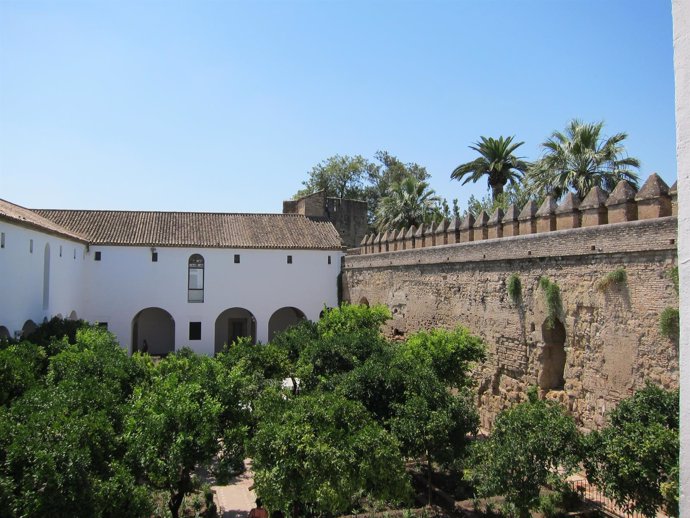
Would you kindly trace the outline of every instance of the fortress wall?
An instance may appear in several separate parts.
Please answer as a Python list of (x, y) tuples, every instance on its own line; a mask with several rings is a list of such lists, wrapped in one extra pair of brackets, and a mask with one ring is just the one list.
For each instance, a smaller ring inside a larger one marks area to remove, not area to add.
[[(361, 255), (347, 255), (343, 274), (344, 298), (352, 302), (384, 303), (394, 315), (386, 331), (394, 337), (431, 327), (451, 328), (461, 324), (484, 338), (488, 347), (488, 359), (475, 370), (482, 427), (490, 428), (497, 412), (525, 398), (525, 391), (529, 385), (539, 384), (545, 397), (560, 400), (586, 429), (602, 427), (606, 411), (649, 380), (668, 388), (678, 387), (678, 344), (659, 333), (659, 315), (668, 306), (678, 307), (678, 298), (667, 272), (676, 265), (677, 218), (673, 216), (650, 219), (450, 244), (375, 253), (363, 247)], [(557, 317), (564, 328), (545, 326), (548, 313), (544, 294), (537, 281), (544, 275), (560, 286), (563, 310)], [(515, 272), (522, 282), (522, 300), (516, 305), (507, 294), (507, 278)], [(624, 266), (628, 281), (601, 289), (598, 284), (609, 273)]]

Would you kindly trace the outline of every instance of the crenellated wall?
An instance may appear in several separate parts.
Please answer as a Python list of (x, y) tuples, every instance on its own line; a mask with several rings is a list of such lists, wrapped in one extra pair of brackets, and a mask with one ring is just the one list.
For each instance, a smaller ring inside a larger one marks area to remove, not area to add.
[(547, 197), (539, 208), (532, 200), (520, 210), (513, 205), (505, 212), (499, 208), (490, 216), (483, 212), (476, 217), (470, 214), (463, 219), (454, 218), (437, 223), (389, 231), (377, 234), (367, 234), (361, 241), (359, 249), (352, 251), (359, 254), (371, 254), (502, 238), (640, 220), (677, 215), (677, 189), (675, 183), (670, 189), (657, 174), (652, 174), (638, 192), (626, 181), (621, 181), (610, 195), (595, 186), (582, 201), (569, 192), (558, 205), (551, 196)]
[[(344, 297), (351, 302), (383, 303), (390, 307), (394, 317), (386, 331), (396, 337), (424, 328), (466, 326), (485, 339), (489, 349), (488, 360), (476, 370), (482, 426), (489, 429), (498, 411), (524, 398), (527, 386), (537, 384), (546, 397), (561, 401), (586, 429), (601, 427), (606, 411), (649, 380), (670, 388), (678, 386), (678, 343), (659, 334), (659, 315), (666, 307), (679, 305), (669, 272), (676, 264), (677, 221), (672, 191), (654, 174), (638, 192), (623, 182), (609, 195), (595, 188), (581, 203), (571, 194), (558, 205), (548, 198), (540, 208), (530, 204), (519, 212), (515, 208), (461, 221), (442, 222), (429, 230), (412, 228), (365, 238), (360, 252), (346, 256), (343, 275)], [(539, 280), (544, 275), (560, 287), (562, 307), (553, 326), (547, 324), (548, 308)], [(508, 278), (515, 273), (523, 286), (520, 300), (513, 301), (507, 291)], [(607, 275), (623, 267), (627, 278), (624, 282), (606, 282)]]

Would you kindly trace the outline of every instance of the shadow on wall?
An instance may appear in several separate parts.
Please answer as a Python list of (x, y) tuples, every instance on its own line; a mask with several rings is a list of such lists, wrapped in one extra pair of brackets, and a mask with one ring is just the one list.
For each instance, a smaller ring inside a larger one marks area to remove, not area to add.
[(544, 321), (542, 325), (542, 334), (544, 345), (541, 355), (541, 369), (538, 381), (539, 387), (544, 390), (556, 390), (564, 388), (564, 372), (566, 360), (566, 354), (564, 349), (566, 336), (565, 327), (559, 319), (555, 319), (553, 326), (549, 326), (548, 321)]

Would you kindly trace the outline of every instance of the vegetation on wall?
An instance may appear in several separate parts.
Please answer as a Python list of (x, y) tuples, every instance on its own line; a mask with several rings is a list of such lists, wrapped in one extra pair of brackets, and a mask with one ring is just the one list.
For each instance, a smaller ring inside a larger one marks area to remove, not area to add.
[(507, 292), (510, 298), (515, 305), (519, 305), (522, 299), (522, 284), (519, 276), (517, 273), (513, 273), (508, 277), (507, 282)]
[[(659, 320), (659, 330), (662, 335), (671, 340), (678, 341), (679, 339), (680, 327), (680, 320), (679, 309), (676, 307), (667, 307), (661, 312)], [(678, 267), (676, 266), (667, 271), (667, 275), (672, 281), (676, 294), (679, 295), (679, 276)]]
[(608, 273), (598, 281), (597, 285), (597, 289), (602, 292), (611, 286), (616, 285), (621, 285), (627, 282), (627, 273), (625, 267), (620, 267)]
[(556, 320), (562, 313), (563, 309), (559, 286), (555, 281), (551, 281), (548, 277), (542, 276), (539, 280), (539, 286), (544, 294), (547, 311), (547, 327), (552, 328), (554, 327)]

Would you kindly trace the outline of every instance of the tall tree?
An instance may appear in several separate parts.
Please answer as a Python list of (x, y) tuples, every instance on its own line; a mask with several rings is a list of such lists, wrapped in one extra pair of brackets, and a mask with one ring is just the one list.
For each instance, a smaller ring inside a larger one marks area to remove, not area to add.
[(381, 231), (388, 229), (398, 229), (431, 221), (440, 213), (440, 199), (426, 182), (417, 180), (413, 177), (407, 177), (401, 183), (397, 183), (392, 186), (388, 195), (381, 199), (376, 215), (375, 223), (377, 228)]
[(595, 185), (611, 192), (620, 180), (625, 180), (637, 187), (639, 175), (631, 168), (639, 168), (640, 164), (638, 159), (628, 156), (622, 143), (627, 137), (627, 133), (618, 133), (608, 138), (602, 134), (604, 122), (588, 123), (575, 119), (569, 123), (564, 132), (556, 131), (542, 144), (543, 156), (533, 165), (528, 174), (538, 192), (560, 198), (569, 190), (574, 191), (582, 199)]
[(366, 183), (371, 175), (375, 173), (376, 165), (360, 155), (352, 156), (335, 155), (315, 165), (309, 173), (309, 178), (303, 182), (304, 188), (296, 193), (295, 198), (315, 193), (323, 190), (330, 197), (353, 199), (364, 199)]
[(523, 174), (527, 169), (529, 164), (513, 154), (524, 142), (513, 142), (514, 137), (487, 138), (482, 136), (480, 141), (469, 147), (482, 155), (474, 161), (462, 164), (455, 168), (451, 174), (452, 179), (460, 180), (464, 178), (463, 185), (471, 181), (476, 182), (486, 175), (488, 184), (492, 192), (492, 197), (495, 198), (502, 193), (507, 183), (513, 184), (520, 180)]

